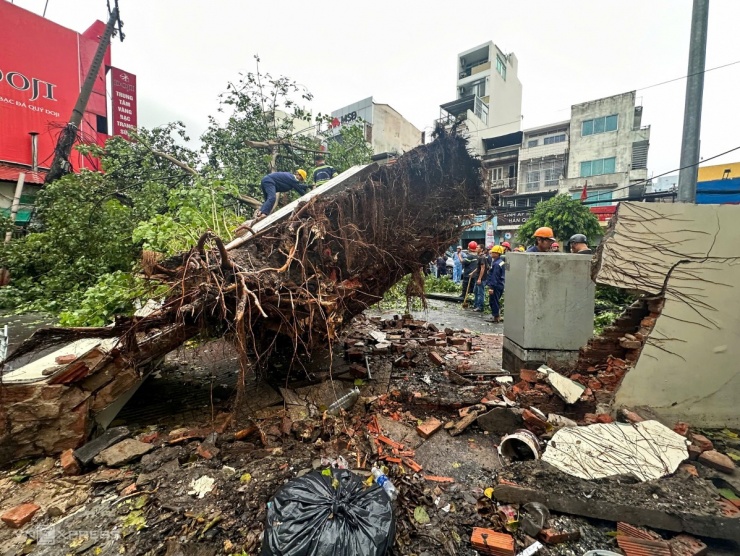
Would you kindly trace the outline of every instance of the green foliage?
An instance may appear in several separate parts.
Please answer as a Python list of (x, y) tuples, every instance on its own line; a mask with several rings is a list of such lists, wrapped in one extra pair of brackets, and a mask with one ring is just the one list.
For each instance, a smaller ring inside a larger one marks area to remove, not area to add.
[(161, 287), (157, 290), (153, 290), (150, 283), (127, 272), (118, 271), (100, 276), (95, 284), (85, 291), (78, 305), (74, 310), (64, 311), (60, 314), (60, 325), (65, 326), (104, 326), (112, 322), (116, 315), (132, 315), (135, 309), (136, 302), (143, 304), (146, 300), (161, 296), (165, 293), (165, 289)]
[(424, 288), (426, 293), (460, 293), (461, 287), (460, 285), (454, 283), (448, 276), (444, 276), (437, 278), (431, 275), (425, 277), (425, 281)]
[(616, 312), (609, 311), (605, 311), (595, 316), (594, 321), (594, 335), (597, 336), (601, 335), (603, 333), (604, 329), (613, 324), (619, 316), (620, 313)]
[(285, 147), (278, 150), (274, 170), (271, 167), (271, 155), (269, 150), (249, 148), (246, 142), (290, 139), (291, 143), (315, 151), (318, 146), (316, 140), (294, 131), (296, 127), (310, 123), (312, 115), (295, 100), (296, 95), (305, 103), (311, 102), (312, 95), (301, 86), (284, 76), (274, 77), (259, 70), (259, 59), (256, 55), (257, 71), (241, 74), (238, 83), (229, 83), (225, 92), (221, 95), (219, 112), (226, 116), (225, 123), (214, 117), (209, 118), (209, 127), (201, 138), (203, 142), (202, 152), (207, 160), (205, 171), (211, 176), (223, 179), (236, 184), (243, 194), (261, 197), (260, 181), (262, 177), (272, 171), (293, 171), (301, 167), (308, 171), (313, 165), (313, 154), (307, 151)]
[(597, 218), (590, 210), (577, 199), (572, 199), (568, 194), (562, 194), (537, 204), (530, 218), (518, 229), (517, 238), (518, 242), (524, 244), (533, 244), (532, 238), (537, 228), (547, 226), (552, 228), (555, 236), (563, 245), (573, 235), (577, 233), (585, 234), (593, 244), (594, 240), (603, 234)]
[(348, 125), (342, 126), (340, 135), (334, 136), (329, 125), (332, 117), (319, 115), (316, 122), (321, 122), (329, 128), (320, 135), (327, 146), (326, 159), (328, 164), (336, 169), (340, 173), (355, 165), (369, 164), (373, 153), (371, 145), (367, 142), (363, 125)]

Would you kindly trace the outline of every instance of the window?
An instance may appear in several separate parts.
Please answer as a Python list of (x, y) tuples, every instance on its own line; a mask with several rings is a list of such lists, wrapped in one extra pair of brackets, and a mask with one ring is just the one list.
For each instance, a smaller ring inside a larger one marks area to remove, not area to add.
[(544, 173), (545, 186), (557, 186), (559, 182), (559, 177), (560, 171), (554, 168), (546, 169)]
[(543, 143), (544, 145), (553, 144), (566, 141), (565, 140), (565, 134), (561, 134), (557, 135), (551, 136), (543, 138)]
[(516, 207), (520, 208), (527, 207), (527, 199), (525, 198), (519, 198), (517, 199), (516, 200)]
[(496, 59), (496, 69), (503, 79), (506, 80), (506, 64), (503, 59), (499, 56), (497, 54)]
[(596, 160), (581, 162), (580, 177), (587, 177), (599, 175), (615, 173), (615, 157), (599, 159)]
[[(587, 197), (586, 202), (588, 207), (597, 206), (606, 206), (612, 204), (612, 191), (587, 191)], [(582, 192), (572, 193), (572, 198), (580, 201)]]
[(495, 168), (490, 169), (490, 180), (493, 182), (504, 179), (503, 178), (503, 167), (499, 167)]
[(534, 171), (528, 171), (526, 175), (526, 191), (536, 191), (539, 189), (540, 181), (540, 170)]
[(603, 133), (607, 132), (616, 131), (618, 127), (618, 115), (613, 115), (605, 116), (589, 120), (584, 120), (582, 123), (582, 136), (586, 136), (590, 135)]
[(528, 140), (527, 147), (529, 148), (536, 147), (538, 144), (538, 139), (531, 139), (533, 140)]

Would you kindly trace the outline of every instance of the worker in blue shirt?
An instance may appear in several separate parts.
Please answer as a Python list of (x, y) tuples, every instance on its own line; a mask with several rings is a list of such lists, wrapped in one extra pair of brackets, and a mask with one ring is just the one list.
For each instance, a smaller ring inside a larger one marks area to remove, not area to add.
[(302, 197), (306, 192), (308, 188), (304, 184), (308, 173), (302, 169), (298, 169), (294, 175), (288, 172), (274, 172), (267, 175), (261, 180), (261, 186), (264, 198), (264, 202), (255, 216), (256, 220), (271, 213), (276, 201), (276, 192), (288, 192), (295, 189)]
[(495, 246), (491, 248), (492, 265), (487, 277), (486, 284), (488, 288), (489, 298), (489, 303), (492, 313), (492, 322), (496, 323), (501, 322), (500, 315), (500, 301), (504, 291), (505, 281), (505, 262), (502, 257), (505, 249), (501, 246)]
[(305, 194), (307, 190), (305, 183), (307, 172), (302, 169), (298, 169), (295, 174), (288, 172), (274, 172), (264, 176), (260, 183), (264, 198), (264, 202), (255, 214), (254, 218), (245, 222), (235, 229), (235, 234), (238, 236), (255, 224), (259, 220), (270, 214), (273, 209), (277, 199), (276, 192), (288, 192), (295, 189), (301, 196)]
[(316, 186), (324, 184), (335, 176), (337, 172), (333, 167), (325, 163), (325, 159), (323, 155), (317, 155), (315, 158), (316, 167), (313, 171), (313, 181)]
[(531, 253), (542, 253), (551, 252), (552, 245), (555, 241), (553, 230), (549, 227), (540, 227), (535, 232), (534, 236), (535, 244), (527, 249), (526, 252)]

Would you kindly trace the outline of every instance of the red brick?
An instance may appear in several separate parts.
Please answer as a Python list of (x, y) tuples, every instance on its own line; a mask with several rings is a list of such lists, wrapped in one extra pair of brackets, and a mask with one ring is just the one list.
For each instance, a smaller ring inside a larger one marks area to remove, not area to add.
[(617, 534), (635, 538), (647, 540), (662, 540), (662, 537), (656, 533), (650, 530), (638, 527), (622, 522), (617, 522)]
[(570, 379), (576, 382), (577, 382), (581, 383), (585, 385), (587, 382), (581, 374), (576, 373), (569, 376)]
[(79, 475), (81, 472), (81, 468), (79, 463), (77, 459), (74, 455), (72, 449), (68, 449), (63, 452), (60, 457), (60, 463), (62, 468), (65, 475)]
[(708, 554), (708, 549), (706, 544), (699, 540), (689, 535), (684, 534), (680, 534), (669, 541), (672, 553), (673, 556), (703, 556)]
[(522, 414), (522, 418), (529, 429), (536, 434), (540, 434), (545, 433), (549, 425), (528, 409), (525, 409)]
[(687, 447), (689, 455), (689, 460), (697, 460), (700, 455), (701, 455), (702, 451), (698, 446), (692, 445), (690, 445)]
[(584, 424), (589, 425), (598, 423), (597, 422), (597, 415), (592, 413), (587, 413), (583, 416), (583, 420)]
[(220, 450), (213, 445), (201, 443), (197, 448), (197, 454), (207, 460), (211, 460), (218, 454)]
[(475, 549), (484, 554), (494, 554), (500, 556), (515, 556), (514, 538), (510, 535), (505, 533), (499, 533), (491, 529), (487, 529), (474, 527), (471, 537), (471, 543)]
[(517, 389), (519, 391), (524, 392), (528, 391), (532, 389), (532, 387), (529, 382), (523, 380), (515, 384), (513, 388)]
[(651, 556), (672, 556), (670, 546), (666, 541), (660, 540), (649, 540), (619, 535), (617, 537), (617, 543), (620, 549), (624, 552), (626, 556), (643, 556), (647, 554)]
[(685, 437), (687, 436), (689, 429), (689, 427), (688, 423), (682, 422), (677, 422), (674, 426), (673, 430), (678, 434)]
[(61, 355), (56, 357), (55, 360), (55, 364), (60, 365), (65, 365), (69, 364), (73, 362), (77, 359), (77, 356), (73, 354), (64, 354), (66, 355)]
[(624, 408), (620, 410), (620, 414), (630, 423), (635, 424), (645, 420), (636, 413)]
[(367, 369), (364, 364), (356, 363), (352, 363), (349, 367), (349, 372), (352, 377), (356, 378), (363, 379), (367, 378)]
[(601, 389), (602, 387), (602, 383), (598, 380), (593, 378), (588, 381), (588, 382), (587, 386), (593, 391), (597, 391)]
[(539, 539), (546, 544), (556, 544), (578, 540), (580, 537), (580, 533), (578, 530), (569, 532), (564, 532), (553, 529), (543, 529), (538, 535)]
[(656, 323), (656, 318), (654, 317), (646, 317), (641, 321), (640, 326), (642, 327), (650, 329), (654, 327)]
[(140, 441), (146, 443), (150, 443), (150, 444), (154, 442), (158, 439), (159, 435), (159, 433), (155, 431), (150, 433), (142, 435), (139, 438)]
[(453, 337), (452, 338), (448, 338), (448, 341), (450, 345), (457, 346), (464, 345), (468, 342), (465, 338)]
[(538, 371), (529, 369), (521, 369), (519, 375), (520, 379), (529, 383), (535, 383), (539, 381), (541, 375)]
[(429, 417), (425, 422), (415, 428), (417, 432), (422, 438), (428, 439), (443, 426), (443, 423), (439, 420), (433, 417)]
[(731, 458), (715, 450), (704, 451), (698, 458), (698, 461), (706, 466), (728, 474), (734, 473), (735, 465)]
[(613, 423), (614, 419), (609, 415), (604, 413), (601, 413), (596, 415), (596, 422), (604, 424)]
[(724, 516), (729, 517), (735, 518), (740, 517), (740, 510), (733, 504), (728, 500), (724, 499), (719, 499), (718, 503), (720, 510)]
[(31, 520), (36, 512), (41, 508), (37, 505), (32, 503), (26, 503), (15, 507), (7, 511), (0, 516), (0, 520), (12, 528), (20, 528)]
[(440, 366), (444, 365), (445, 361), (443, 357), (438, 353), (430, 350), (429, 354), (429, 358), (432, 362), (433, 363)]
[(544, 384), (535, 384), (535, 389), (544, 393), (550, 396), (554, 395), (554, 393), (552, 389), (548, 386)]
[(699, 447), (703, 451), (710, 451), (714, 449), (713, 443), (706, 437), (702, 435), (698, 434), (692, 434), (691, 437), (692, 444)]
[(125, 497), (123, 496), (128, 496), (137, 492), (137, 488), (136, 483), (132, 483), (120, 492), (120, 496)]
[(698, 471), (694, 465), (685, 463), (683, 463), (678, 466), (678, 471), (683, 471), (687, 473), (696, 477), (699, 477)]

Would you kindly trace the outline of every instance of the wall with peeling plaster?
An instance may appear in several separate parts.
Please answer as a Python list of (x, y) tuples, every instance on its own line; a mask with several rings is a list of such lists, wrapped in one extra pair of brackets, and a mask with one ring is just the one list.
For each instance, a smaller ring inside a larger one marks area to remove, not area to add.
[(666, 420), (684, 420), (695, 426), (720, 427), (740, 427), (740, 412), (737, 405), (740, 398), (740, 292), (736, 286), (740, 284), (740, 205), (704, 205), (648, 203), (622, 203), (618, 210), (613, 232), (605, 241), (597, 275), (598, 282), (665, 295), (665, 306), (634, 368), (628, 372), (615, 397), (616, 407), (649, 406)]

